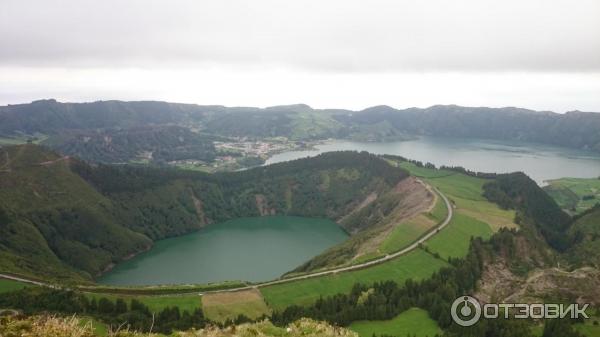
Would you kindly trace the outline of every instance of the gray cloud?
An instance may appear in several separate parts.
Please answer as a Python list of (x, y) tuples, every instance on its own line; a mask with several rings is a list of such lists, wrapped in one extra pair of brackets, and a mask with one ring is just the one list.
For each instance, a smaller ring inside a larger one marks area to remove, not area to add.
[(285, 67), (316, 71), (349, 72), (394, 71), (540, 71), (547, 72), (600, 71), (600, 0), (569, 1), (565, 0), (435, 0), (369, 1), (347, 0), (324, 1), (310, 0), (257, 0), (253, 1), (237, 0), (169, 1), (147, 0), (128, 1), (118, 0), (101, 1), (77, 0), (49, 1), (3, 0), (0, 5), (0, 66), (79, 68), (92, 67), (172, 67), (230, 65)]

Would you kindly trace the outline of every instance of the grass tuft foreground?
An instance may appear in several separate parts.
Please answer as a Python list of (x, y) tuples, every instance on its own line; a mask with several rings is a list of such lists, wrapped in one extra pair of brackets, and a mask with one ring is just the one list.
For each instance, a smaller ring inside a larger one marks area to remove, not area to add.
[[(122, 329), (117, 329), (99, 332), (92, 324), (76, 317), (35, 316), (27, 318), (9, 317), (0, 317), (0, 336), (57, 337), (93, 337), (104, 336), (104, 332), (109, 337), (158, 337), (163, 335), (152, 333), (139, 333)], [(293, 337), (359, 337), (355, 332), (342, 328), (332, 326), (328, 324), (308, 319), (301, 319), (283, 328), (277, 327), (267, 320), (261, 322), (244, 324), (225, 328), (213, 327), (197, 330), (172, 333), (171, 337), (276, 337), (280, 336)]]

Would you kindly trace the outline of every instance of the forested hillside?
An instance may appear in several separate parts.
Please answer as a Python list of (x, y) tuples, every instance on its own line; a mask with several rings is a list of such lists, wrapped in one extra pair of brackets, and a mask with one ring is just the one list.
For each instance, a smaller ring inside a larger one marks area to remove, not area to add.
[(410, 134), (420, 134), (436, 136), (491, 139), (528, 141), (596, 151), (600, 151), (600, 135), (596, 132), (600, 127), (600, 114), (575, 111), (564, 114), (558, 114), (546, 111), (542, 112), (510, 107), (504, 108), (464, 107), (453, 105), (439, 105), (424, 109), (414, 108), (398, 110), (385, 106), (372, 107), (356, 113), (336, 116), (336, 119), (347, 125), (362, 126), (385, 122), (389, 123), (399, 132)]
[(207, 162), (212, 162), (217, 154), (213, 143), (215, 137), (192, 132), (187, 128), (176, 126), (147, 126), (127, 129), (119, 129), (80, 131), (66, 132), (49, 139), (45, 144), (62, 153), (72, 155), (87, 161), (103, 163), (127, 163), (133, 160), (136, 161), (160, 164), (166, 162), (189, 159), (190, 158)]
[[(281, 214), (320, 217), (338, 220), (349, 213), (371, 193), (384, 194), (409, 175), (406, 171), (391, 166), (376, 156), (363, 152), (338, 152), (239, 172), (210, 175), (198, 172), (127, 165), (110, 166), (106, 165), (92, 166), (76, 158), (62, 157), (35, 144), (0, 148), (0, 197), (2, 201), (0, 249), (2, 270), (44, 276), (57, 276), (57, 270), (68, 270), (66, 277), (92, 278), (113, 263), (150, 247), (153, 240), (184, 234), (211, 223), (244, 216), (259, 216)], [(353, 227), (353, 231), (360, 231), (363, 227)]]
[(3, 271), (12, 271), (39, 275), (69, 278), (86, 277), (81, 271), (94, 275), (101, 271), (113, 261), (148, 248), (151, 244), (151, 240), (120, 225), (113, 213), (113, 203), (70, 169), (70, 161), (35, 145), (0, 148), (0, 243), (0, 265)]
[[(180, 145), (176, 140), (183, 131), (173, 128), (157, 128), (157, 126), (180, 126), (190, 132), (225, 137), (248, 137), (256, 139), (271, 137), (285, 137), (292, 140), (314, 140), (337, 138), (370, 141), (400, 140), (420, 135), (529, 141), (581, 149), (600, 151), (600, 114), (575, 111), (563, 114), (515, 108), (464, 107), (452, 105), (439, 105), (423, 109), (415, 108), (400, 110), (385, 106), (378, 106), (358, 111), (335, 109), (315, 109), (303, 104), (271, 107), (267, 108), (208, 106), (147, 101), (141, 102), (101, 101), (89, 103), (60, 103), (53, 100), (42, 100), (26, 104), (11, 105), (0, 107), (0, 137), (16, 140), (31, 139), (43, 140), (53, 148), (72, 155), (85, 154), (98, 161), (115, 161), (132, 160), (140, 153), (156, 147), (156, 138), (166, 137), (167, 141), (160, 142), (162, 152), (176, 152), (176, 158), (210, 159), (211, 149), (197, 144), (206, 141), (190, 134), (184, 135), (193, 149), (179, 150)], [(198, 147), (204, 149), (198, 157), (189, 156), (198, 152)], [(107, 137), (113, 138), (113, 145), (105, 144)], [(142, 147), (148, 138), (154, 141)]]
[(561, 209), (556, 202), (537, 185), (533, 180), (523, 173), (517, 172), (508, 174), (499, 174), (494, 181), (484, 185), (484, 195), (491, 201), (495, 202), (503, 208), (511, 208), (517, 210), (517, 217), (516, 222), (523, 225), (523, 229), (532, 229), (543, 236), (549, 245), (562, 252), (569, 248), (573, 243), (573, 238), (567, 235), (572, 219), (564, 212)]
[(576, 266), (581, 266), (590, 265), (600, 269), (600, 204), (597, 204), (596, 206), (581, 214), (575, 218), (575, 221), (569, 231), (570, 236), (574, 238), (576, 244), (567, 252), (568, 260)]

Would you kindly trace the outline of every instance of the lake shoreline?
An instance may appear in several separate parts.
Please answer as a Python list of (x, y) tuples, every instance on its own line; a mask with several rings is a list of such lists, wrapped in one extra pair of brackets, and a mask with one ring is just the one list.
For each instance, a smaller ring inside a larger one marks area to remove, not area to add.
[(323, 144), (315, 145), (316, 149), (303, 151), (289, 151), (271, 156), (266, 160), (265, 165), (307, 157), (315, 156), (321, 153), (333, 151), (365, 151), (376, 154), (400, 155), (406, 158), (426, 162), (430, 162), (438, 166), (461, 166), (473, 171), (496, 173), (505, 173), (519, 171), (523, 171), (533, 179), (541, 186), (545, 185), (544, 181), (566, 177), (587, 178), (594, 178), (600, 176), (600, 153), (589, 150), (567, 148), (538, 143), (515, 141), (506, 141), (493, 139), (458, 138), (421, 136), (418, 139), (388, 142), (362, 142), (340, 139), (328, 139)]
[(293, 269), (329, 248), (348, 239), (349, 235), (337, 223), (328, 219), (277, 215), (273, 216), (241, 218), (218, 223), (219, 226), (207, 226), (198, 231), (179, 236), (156, 241), (149, 251), (139, 253), (127, 260), (123, 260), (94, 280), (100, 285), (117, 286), (131, 286), (169, 284), (175, 283), (198, 284), (212, 283), (235, 279), (250, 282), (258, 282), (276, 278)]

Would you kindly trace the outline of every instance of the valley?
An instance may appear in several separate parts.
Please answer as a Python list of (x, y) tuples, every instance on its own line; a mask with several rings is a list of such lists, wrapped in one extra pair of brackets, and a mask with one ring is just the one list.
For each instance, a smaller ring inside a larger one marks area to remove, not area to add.
[[(581, 292), (595, 286), (581, 287), (581, 280), (597, 278), (597, 209), (593, 207), (598, 157), (591, 152), (527, 143), (423, 136), (385, 143), (330, 140), (292, 141), (287, 137), (263, 138), (242, 138), (235, 132), (225, 138), (203, 135), (214, 147), (215, 161), (223, 155), (242, 158), (260, 157), (264, 165), (239, 171), (238, 164), (221, 166), (203, 160), (212, 170), (183, 158), (162, 164), (151, 160), (115, 166), (112, 160), (81, 159), (32, 144), (0, 147), (0, 272), (7, 277), (0, 284), (0, 305), (13, 302), (14, 296), (25, 298), (67, 296), (75, 307), (58, 311), (78, 314), (77, 305), (98, 326), (114, 324), (131, 312), (142, 315), (129, 321), (144, 330), (150, 315), (169, 316), (174, 306), (193, 319), (184, 326), (200, 326), (208, 322), (229, 326), (268, 317), (279, 327), (307, 317), (346, 327), (362, 336), (415, 333), (419, 336), (454, 331), (442, 309), (457, 291), (474, 292), (483, 299), (568, 298), (579, 296), (595, 304), (600, 298)], [(403, 289), (427, 287), (429, 296), (413, 298), (405, 289), (387, 293), (389, 287)], [(162, 126), (158, 135), (145, 129), (138, 134), (168, 141), (160, 132), (175, 132)], [(596, 330), (592, 324), (575, 325), (592, 337)], [(163, 320), (159, 322), (160, 331), (172, 331), (175, 327)], [(31, 298), (28, 311), (37, 312), (38, 303)], [(588, 178), (559, 178), (568, 172)], [(450, 286), (432, 286), (443, 278)], [(563, 170), (546, 171), (559, 163)], [(198, 151), (185, 145), (180, 151)], [(187, 143), (187, 131), (179, 131)], [(327, 311), (332, 307), (344, 308), (334, 312)]]
[(124, 0), (86, 1), (0, 0), (0, 216), (0, 337), (600, 337), (600, 0), (418, 1), (196, 1)]

